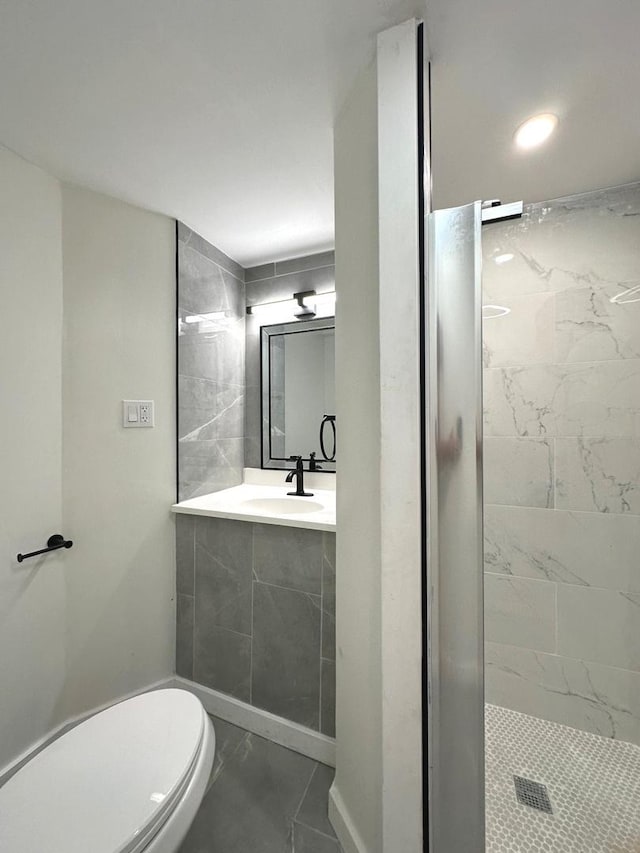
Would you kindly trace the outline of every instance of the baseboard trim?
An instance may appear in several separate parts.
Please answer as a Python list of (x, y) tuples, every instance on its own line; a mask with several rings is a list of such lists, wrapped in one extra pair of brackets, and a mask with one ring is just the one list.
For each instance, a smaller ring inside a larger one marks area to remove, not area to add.
[(168, 677), (127, 693), (83, 713), (69, 718), (34, 743), (9, 763), (0, 769), (0, 787), (4, 784), (27, 763), (40, 752), (71, 729), (98, 713), (116, 704), (144, 693), (173, 686), (174, 677)]
[(339, 790), (334, 782), (329, 792), (328, 812), (330, 821), (335, 831), (339, 841), (345, 853), (368, 853), (367, 849), (355, 826), (345, 805)]
[(331, 738), (294, 722), (290, 721), (225, 694), (176, 675), (173, 681), (173, 686), (188, 690), (199, 698), (207, 712), (237, 726), (322, 763), (335, 767), (336, 759), (335, 739)]

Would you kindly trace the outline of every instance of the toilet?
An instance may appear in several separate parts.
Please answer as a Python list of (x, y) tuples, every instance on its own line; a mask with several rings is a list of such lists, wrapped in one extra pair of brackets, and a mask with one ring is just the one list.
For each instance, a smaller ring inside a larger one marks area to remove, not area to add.
[(0, 790), (0, 850), (5, 853), (177, 853), (202, 800), (212, 768), (215, 749), (215, 733), (211, 722), (197, 697), (180, 689), (163, 689), (130, 698), (95, 715), (67, 732), (28, 761)]

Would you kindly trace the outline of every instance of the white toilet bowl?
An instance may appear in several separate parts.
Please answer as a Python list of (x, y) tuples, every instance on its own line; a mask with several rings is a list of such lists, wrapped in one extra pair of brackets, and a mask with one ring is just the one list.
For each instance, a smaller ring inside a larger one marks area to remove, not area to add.
[(213, 763), (215, 748), (214, 729), (199, 700), (187, 691), (168, 689), (147, 693), (122, 702), (86, 720), (42, 750), (0, 788), (0, 850), (4, 853), (176, 853), (202, 801)]

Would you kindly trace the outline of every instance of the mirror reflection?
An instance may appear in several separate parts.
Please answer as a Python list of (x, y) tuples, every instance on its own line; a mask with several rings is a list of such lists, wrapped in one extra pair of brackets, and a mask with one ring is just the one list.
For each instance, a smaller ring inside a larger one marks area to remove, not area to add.
[(262, 327), (262, 464), (268, 468), (288, 468), (292, 457), (302, 456), (309, 470), (336, 471), (335, 364), (335, 341), (334, 318), (316, 319)]

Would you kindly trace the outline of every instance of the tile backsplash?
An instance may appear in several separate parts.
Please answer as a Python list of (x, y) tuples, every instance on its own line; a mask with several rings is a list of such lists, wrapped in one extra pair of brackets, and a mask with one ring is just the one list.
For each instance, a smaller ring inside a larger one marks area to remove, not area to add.
[(633, 301), (633, 287), (640, 285), (640, 183), (525, 207), (523, 219), (483, 226), (483, 302), (508, 307), (511, 313), (484, 321), (485, 518), (485, 610), (487, 701), (610, 737), (640, 743), (640, 437), (640, 301)]

